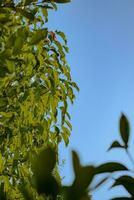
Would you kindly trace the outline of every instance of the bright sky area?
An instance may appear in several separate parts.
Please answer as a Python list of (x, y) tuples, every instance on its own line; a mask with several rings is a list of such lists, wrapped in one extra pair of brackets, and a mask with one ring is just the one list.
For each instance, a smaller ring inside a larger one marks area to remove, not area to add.
[[(92, 163), (96, 164), (108, 161), (121, 161), (131, 168), (132, 166), (124, 152), (120, 150), (114, 150), (108, 153), (107, 150), (112, 141), (119, 138), (118, 123), (121, 112), (124, 112), (128, 117), (131, 123), (131, 131), (134, 135), (134, 57), (134, 0), (73, 0), (72, 3), (59, 6), (58, 12), (50, 11), (49, 18), (49, 26), (51, 30), (57, 29), (65, 32), (67, 36), (70, 52), (68, 56), (68, 61), (70, 65), (73, 78), (78, 84), (80, 88), (80, 92), (76, 94), (77, 98), (73, 106), (70, 106), (70, 111), (72, 119), (73, 130), (70, 139), (70, 143), (67, 149), (62, 143), (60, 150), (61, 159), (65, 159), (65, 165), (61, 169), (61, 174), (65, 177), (63, 181), (65, 184), (69, 184), (72, 180), (71, 151), (73, 149), (77, 150), (80, 154), (82, 164), (87, 164)], [(106, 185), (93, 194), (93, 200), (109, 200), (111, 197), (118, 196), (127, 194), (122, 188), (107, 191), (111, 184)], [(131, 143), (134, 142), (134, 138), (132, 135), (131, 139)], [(133, 154), (133, 147), (131, 151)]]

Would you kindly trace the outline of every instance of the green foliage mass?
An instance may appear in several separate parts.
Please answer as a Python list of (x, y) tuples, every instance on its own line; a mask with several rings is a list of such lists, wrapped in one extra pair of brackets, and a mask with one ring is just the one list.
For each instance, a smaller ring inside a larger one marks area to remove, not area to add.
[[(3, 191), (0, 195), (0, 199), (8, 199), (12, 200), (19, 199), (24, 199), (24, 193), (26, 196), (28, 184), (29, 184), (29, 191), (31, 187), (30, 181), (32, 176), (31, 164), (30, 160), (41, 150), (45, 147), (50, 146), (58, 153), (58, 145), (63, 139), (67, 146), (72, 127), (70, 123), (70, 116), (68, 112), (68, 102), (73, 103), (75, 97), (74, 88), (78, 89), (77, 84), (71, 80), (70, 68), (66, 60), (66, 53), (68, 53), (67, 41), (64, 33), (60, 31), (52, 31), (47, 29), (48, 13), (48, 9), (57, 9), (56, 3), (66, 3), (70, 1), (66, 0), (42, 1), (32, 0), (0, 0), (0, 190)], [(28, 199), (41, 199), (35, 190), (31, 189)], [(56, 156), (56, 163), (58, 163), (58, 156)], [(26, 185), (26, 187), (22, 189), (21, 185)]]
[[(73, 103), (75, 97), (74, 88), (79, 90), (78, 86), (72, 80), (69, 67), (66, 60), (66, 53), (68, 53), (67, 41), (64, 33), (60, 31), (56, 31), (48, 30), (47, 26), (48, 16), (48, 9), (57, 9), (56, 3), (66, 3), (70, 0), (44, 0), (0, 0), (0, 200), (67, 200), (91, 200), (93, 192), (108, 180), (113, 180), (112, 188), (118, 186), (123, 186), (130, 196), (126, 197), (115, 198), (112, 200), (119, 200), (134, 199), (134, 181), (133, 170), (129, 169), (121, 163), (115, 162), (111, 162), (103, 163), (97, 166), (95, 165), (82, 166), (79, 157), (75, 151), (72, 152), (72, 156), (74, 175), (74, 180), (70, 186), (62, 186), (57, 169), (58, 159), (58, 145), (63, 139), (67, 146), (72, 127), (70, 123), (70, 116), (68, 112), (68, 104), (69, 100)], [(134, 161), (129, 151), (130, 129), (129, 121), (126, 116), (122, 114), (120, 120), (119, 126), (121, 141), (115, 140), (108, 149), (119, 148), (124, 149), (133, 165)], [(99, 175), (105, 175), (96, 183), (95, 178)], [(123, 171), (127, 173), (122, 175), (119, 173)]]
[[(129, 196), (120, 197), (116, 197), (110, 200), (128, 200), (126, 199), (134, 200), (134, 177), (133, 173), (134, 173), (133, 169), (130, 169), (121, 163), (115, 162), (109, 162), (103, 163), (99, 165), (92, 165), (82, 166), (78, 154), (74, 151), (72, 151), (72, 159), (74, 174), (74, 179), (71, 185), (67, 186), (59, 185), (56, 179), (53, 175), (52, 172), (56, 163), (56, 152), (52, 148), (48, 147), (48, 148), (44, 150), (38, 154), (33, 165), (33, 170), (35, 183), (35, 187), (38, 193), (42, 195), (45, 194), (45, 197), (51, 196), (52, 200), (58, 199), (67, 200), (92, 200), (92, 195), (95, 193), (93, 192), (102, 186), (102, 185), (107, 183), (110, 179), (112, 181), (111, 188), (117, 187), (118, 186), (122, 186), (127, 192)], [(126, 116), (123, 113), (120, 118), (119, 126), (122, 143), (115, 140), (111, 145), (109, 149), (118, 148), (124, 149), (134, 168), (134, 161), (129, 151), (129, 147), (130, 127), (129, 122)], [(98, 182), (96, 177), (100, 177)], [(28, 200), (28, 198), (25, 199)]]

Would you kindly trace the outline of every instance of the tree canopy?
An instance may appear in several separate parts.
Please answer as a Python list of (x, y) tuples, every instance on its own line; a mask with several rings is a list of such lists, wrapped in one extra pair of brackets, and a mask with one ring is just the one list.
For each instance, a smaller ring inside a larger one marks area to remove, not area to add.
[[(58, 159), (58, 145), (63, 140), (67, 146), (72, 128), (70, 121), (71, 118), (68, 112), (68, 102), (74, 103), (75, 95), (74, 89), (79, 90), (78, 86), (72, 79), (69, 65), (66, 60), (66, 54), (68, 53), (67, 40), (65, 34), (58, 30), (54, 31), (47, 28), (48, 14), (49, 9), (57, 10), (57, 3), (68, 3), (68, 0), (0, 0), (0, 199), (5, 200), (46, 200), (50, 199), (54, 200), (58, 199), (67, 200), (90, 200), (92, 193), (104, 183), (112, 178), (113, 180), (112, 188), (120, 185), (123, 186), (130, 196), (126, 197), (114, 198), (114, 200), (119, 200), (134, 199), (134, 185), (133, 170), (129, 169), (121, 163), (115, 162), (108, 162), (97, 165), (92, 165), (82, 166), (78, 154), (72, 150), (72, 156), (73, 168), (75, 177), (71, 185), (67, 186), (62, 185), (57, 169)], [(119, 130), (121, 141), (115, 140), (108, 149), (119, 148), (124, 149), (133, 165), (134, 161), (129, 151), (130, 129), (130, 125), (126, 115), (122, 114), (119, 123)], [(97, 182), (94, 182), (96, 176), (102, 174), (107, 175)], [(118, 174), (123, 171), (127, 173), (124, 175)]]
[[(70, 121), (70, 116), (68, 112), (68, 101), (73, 102), (75, 97), (74, 88), (78, 89), (76, 83), (72, 81), (72, 79), (69, 66), (66, 60), (66, 53), (68, 53), (67, 40), (65, 34), (60, 31), (56, 31), (48, 30), (47, 26), (48, 16), (48, 9), (57, 9), (56, 3), (66, 3), (70, 0), (39, 1), (35, 0), (0, 0), (0, 182), (7, 199), (22, 199), (24, 198), (19, 189), (19, 185), (29, 179), (32, 174), (30, 160), (36, 153), (45, 147), (52, 146), (57, 153), (58, 149), (58, 145), (63, 139), (67, 146), (72, 127)], [(33, 193), (34, 199), (37, 199), (37, 194)]]

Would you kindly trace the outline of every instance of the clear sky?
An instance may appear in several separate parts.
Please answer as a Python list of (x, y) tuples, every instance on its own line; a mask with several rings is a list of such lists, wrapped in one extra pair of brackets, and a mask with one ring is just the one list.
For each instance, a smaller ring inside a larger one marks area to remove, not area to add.
[[(106, 161), (122, 161), (123, 163), (132, 167), (127, 158), (124, 152), (118, 150), (114, 150), (108, 153), (106, 151), (113, 140), (119, 139), (118, 128), (118, 122), (121, 112), (124, 112), (128, 117), (131, 123), (131, 130), (134, 136), (134, 0), (73, 0), (72, 3), (60, 6), (58, 12), (50, 12), (49, 19), (49, 26), (52, 30), (56, 29), (64, 31), (67, 35), (70, 52), (68, 56), (68, 60), (71, 68), (73, 78), (78, 84), (81, 89), (73, 106), (70, 107), (73, 129), (68, 148), (65, 149), (64, 145), (61, 145), (60, 150), (61, 157), (65, 159), (66, 162), (61, 173), (65, 175), (64, 183), (68, 184), (72, 180), (71, 165), (71, 150), (74, 149), (80, 153), (82, 162), (84, 164), (92, 163), (97, 164)], [(95, 193), (93, 197), (94, 200), (108, 200), (116, 195), (127, 194), (121, 189), (109, 190), (107, 193), (107, 188), (105, 185), (104, 188)], [(133, 136), (131, 141), (134, 142), (134, 138)], [(130, 149), (133, 153), (134, 148)]]

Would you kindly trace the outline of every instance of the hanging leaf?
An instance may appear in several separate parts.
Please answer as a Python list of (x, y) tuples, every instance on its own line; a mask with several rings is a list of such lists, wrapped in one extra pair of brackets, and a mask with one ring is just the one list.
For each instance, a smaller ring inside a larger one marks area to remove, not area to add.
[(48, 13), (47, 8), (42, 7), (42, 12), (44, 17), (47, 19), (48, 15)]
[(78, 86), (75, 82), (71, 82), (70, 85), (72, 85), (79, 93), (80, 90)]
[(58, 34), (64, 41), (66, 45), (67, 43), (66, 34), (65, 36), (64, 32), (58, 31), (56, 31), (57, 36)]

